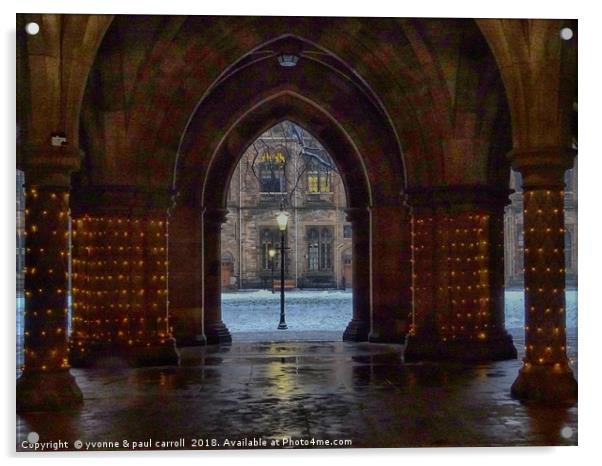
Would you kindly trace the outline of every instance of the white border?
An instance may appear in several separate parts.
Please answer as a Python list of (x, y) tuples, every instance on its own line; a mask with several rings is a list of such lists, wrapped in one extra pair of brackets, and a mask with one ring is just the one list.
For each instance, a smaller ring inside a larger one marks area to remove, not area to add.
[(493, 465), (520, 462), (542, 462), (547, 466), (575, 461), (585, 464), (592, 462), (597, 449), (600, 418), (600, 329), (602, 324), (596, 291), (600, 286), (597, 280), (601, 275), (598, 269), (602, 259), (596, 241), (599, 236), (600, 196), (594, 189), (600, 182), (602, 151), (600, 137), (600, 110), (602, 106), (600, 87), (600, 34), (602, 24), (593, 2), (580, 0), (564, 1), (529, 2), (524, 0), (504, 0), (495, 2), (466, 0), (401, 2), (374, 0), (358, 3), (345, 2), (339, 5), (328, 4), (324, 0), (276, 1), (255, 0), (244, 2), (198, 2), (146, 0), (142, 2), (113, 0), (66, 0), (42, 1), (22, 0), (1, 3), (3, 67), (0, 73), (2, 98), (1, 125), (3, 148), (3, 192), (0, 217), (5, 220), (3, 232), (7, 237), (2, 250), (4, 338), (3, 342), (6, 382), (2, 386), (4, 418), (0, 424), (4, 454), (14, 461), (15, 430), (14, 401), (14, 287), (15, 99), (15, 12), (187, 14), (282, 15), (343, 16), (517, 17), (524, 18), (579, 18), (579, 95), (580, 139), (579, 184), (580, 192), (579, 239), (579, 305), (580, 309), (579, 356), (580, 361), (579, 448), (482, 448), (377, 450), (281, 451), (205, 452), (201, 453), (153, 452), (131, 455), (108, 453), (78, 455), (48, 454), (43, 459), (52, 463), (84, 459), (93, 462), (132, 459), (159, 464), (166, 462), (166, 457), (177, 456), (177, 462), (196, 464), (203, 462), (232, 464), (249, 463), (298, 465), (321, 460), (360, 464), (367, 462), (396, 463), (411, 461), (422, 464), (470, 465), (487, 463)]

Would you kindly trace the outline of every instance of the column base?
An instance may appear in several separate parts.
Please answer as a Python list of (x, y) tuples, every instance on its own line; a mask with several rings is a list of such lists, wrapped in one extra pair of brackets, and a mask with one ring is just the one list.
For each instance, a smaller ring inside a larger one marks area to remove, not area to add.
[(352, 319), (347, 326), (344, 332), (342, 337), (343, 341), (367, 341), (370, 330), (369, 322), (364, 321), (360, 320)]
[(517, 352), (510, 335), (504, 332), (494, 336), (490, 335), (484, 340), (467, 340), (443, 341), (438, 336), (420, 335), (408, 336), (404, 356), (405, 362), (430, 361), (486, 362), (513, 359), (517, 359)]
[(547, 404), (573, 404), (577, 402), (578, 396), (578, 385), (570, 368), (567, 368), (557, 371), (551, 366), (542, 366), (532, 365), (528, 367), (523, 366), (519, 372), (518, 376), (511, 388), (511, 393), (512, 397), (524, 402), (533, 402)]
[(200, 332), (202, 311), (201, 307), (195, 308), (176, 308), (170, 307), (169, 312), (169, 321), (172, 328), (171, 332), (177, 343), (177, 346), (195, 346), (207, 344), (202, 342), (204, 340), (197, 337)]
[(230, 333), (225, 324), (220, 320), (219, 322), (206, 323), (204, 332), (206, 338), (207, 344), (228, 344), (232, 342), (232, 338)]
[(77, 343), (71, 340), (69, 350), (69, 362), (72, 367), (79, 368), (86, 368), (93, 367), (99, 359), (104, 356), (111, 356), (111, 350), (105, 346), (95, 345), (89, 345), (84, 342), (81, 346), (76, 344)]
[(16, 392), (16, 406), (17, 412), (47, 411), (54, 411), (72, 409), (80, 406), (83, 402), (83, 395), (74, 378), (67, 370), (58, 372), (46, 372), (38, 371), (30, 372), (26, 370), (17, 381)]
[(176, 338), (176, 344), (178, 348), (184, 347), (197, 346), (203, 346), (207, 345), (207, 339), (205, 335), (201, 334), (192, 336)]
[(132, 366), (137, 367), (179, 365), (179, 361), (180, 357), (175, 345), (175, 340), (172, 338), (167, 340), (163, 343), (159, 343), (148, 346), (142, 346), (130, 348), (128, 352), (128, 361)]
[(405, 344), (407, 329), (405, 320), (391, 319), (392, 320), (380, 321), (373, 321), (372, 328), (368, 336), (368, 341), (375, 343), (384, 343)]

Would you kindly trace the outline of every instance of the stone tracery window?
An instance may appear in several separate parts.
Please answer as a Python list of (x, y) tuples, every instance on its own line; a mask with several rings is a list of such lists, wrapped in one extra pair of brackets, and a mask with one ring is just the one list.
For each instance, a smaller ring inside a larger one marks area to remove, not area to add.
[(515, 270), (516, 275), (521, 276), (524, 274), (524, 245), (523, 224), (517, 224), (516, 243), (516, 272)]
[(259, 167), (260, 191), (266, 193), (282, 193), (286, 192), (286, 183), (285, 172), (286, 156), (284, 150), (276, 150), (275, 152), (265, 151), (261, 156), (261, 161)]
[(308, 193), (312, 194), (327, 193), (331, 193), (331, 170), (317, 162), (313, 161), (309, 163), (307, 174), (307, 181)]
[(573, 233), (570, 227), (567, 227), (565, 234), (565, 269), (569, 270), (574, 268), (573, 261)]
[(307, 235), (308, 247), (308, 269), (310, 272), (327, 271), (332, 271), (332, 267), (333, 261), (332, 257), (333, 249), (333, 238), (332, 229), (329, 227), (311, 227), (308, 231)]
[[(264, 271), (272, 270), (272, 265), (275, 270), (280, 270), (280, 253), (279, 249), (280, 243), (280, 232), (275, 228), (262, 228), (260, 234), (260, 250), (261, 258), (260, 256), (261, 269)], [(275, 254), (272, 259), (269, 254), (270, 249), (275, 249)]]

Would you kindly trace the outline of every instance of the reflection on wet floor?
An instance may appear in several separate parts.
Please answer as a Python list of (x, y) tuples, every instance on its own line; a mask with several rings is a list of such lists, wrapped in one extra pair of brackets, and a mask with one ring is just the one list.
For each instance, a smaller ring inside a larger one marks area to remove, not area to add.
[[(525, 406), (510, 398), (509, 389), (521, 364), (518, 360), (476, 365), (420, 363), (404, 365), (401, 345), (333, 342), (280, 342), (276, 343), (236, 343), (229, 346), (182, 348), (182, 366), (132, 369), (117, 361), (107, 361), (102, 368), (72, 371), (85, 396), (85, 406), (72, 412), (19, 415), (17, 422), (17, 444), (32, 430), (38, 432), (41, 440), (92, 441), (157, 439), (164, 440), (188, 439), (188, 449), (192, 438), (239, 439), (254, 437), (279, 438), (351, 439), (354, 447), (367, 447), (503, 445), (574, 445), (577, 441), (577, 406), (547, 408)], [(568, 427), (571, 434), (566, 438), (561, 435)]]

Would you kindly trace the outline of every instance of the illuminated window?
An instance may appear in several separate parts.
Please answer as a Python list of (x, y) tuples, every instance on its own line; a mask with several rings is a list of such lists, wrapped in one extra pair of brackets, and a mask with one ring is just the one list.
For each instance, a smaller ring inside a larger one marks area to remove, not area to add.
[(259, 175), (261, 192), (268, 193), (281, 193), (286, 192), (285, 165), (286, 159), (284, 151), (280, 150), (273, 152), (265, 151), (261, 156), (261, 162), (259, 168)]
[(310, 194), (325, 193), (331, 193), (331, 173), (328, 168), (316, 162), (311, 162), (307, 174), (307, 179), (308, 191)]
[[(280, 232), (275, 228), (262, 228), (260, 234), (261, 269), (265, 271), (272, 270), (280, 270)], [(273, 249), (275, 252), (274, 256), (270, 257), (269, 251)]]

